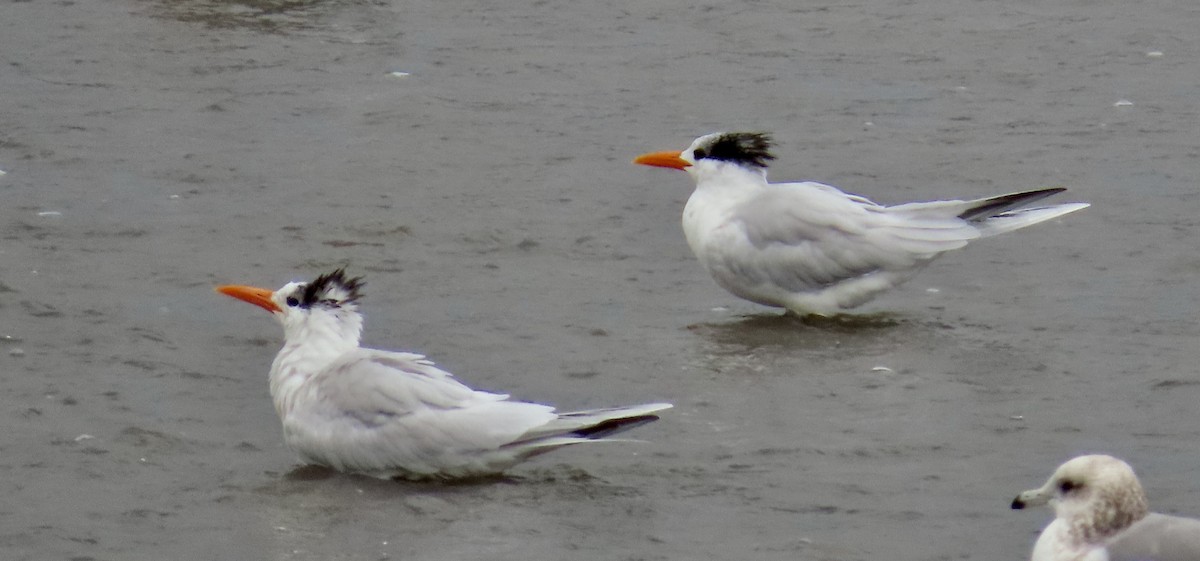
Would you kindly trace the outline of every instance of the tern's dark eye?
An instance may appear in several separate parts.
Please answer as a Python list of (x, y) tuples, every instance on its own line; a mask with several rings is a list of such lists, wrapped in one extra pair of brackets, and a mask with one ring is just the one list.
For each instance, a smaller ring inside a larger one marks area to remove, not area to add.
[(693, 153), (694, 159), (698, 160), (707, 157), (708, 153), (702, 148), (696, 148)]
[(1077, 485), (1073, 482), (1069, 480), (1065, 480), (1059, 483), (1059, 487), (1060, 491), (1065, 494), (1068, 493), (1077, 488)]
[(297, 298), (293, 297), (288, 297), (286, 300), (287, 305), (290, 307), (294, 307), (299, 306), (300, 302)]

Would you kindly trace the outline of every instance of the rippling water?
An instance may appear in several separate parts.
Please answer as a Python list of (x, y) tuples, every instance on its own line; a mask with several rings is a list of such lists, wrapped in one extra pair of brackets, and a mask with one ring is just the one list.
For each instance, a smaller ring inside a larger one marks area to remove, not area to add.
[[(7, 2), (0, 7), (0, 219), (0, 358), (7, 429), (0, 438), (1, 542), (9, 559), (1022, 559), (1049, 513), (1010, 512), (1008, 502), (1068, 457), (1088, 450), (1117, 454), (1138, 468), (1156, 510), (1200, 514), (1194, 450), (1197, 434), (1197, 185), (1198, 14), (1188, 2), (1013, 4), (941, 0), (923, 3), (466, 2), (117, 0), (109, 2)], [(577, 447), (516, 468), (505, 479), (448, 486), (387, 483), (302, 468), (283, 445), (264, 379), (281, 334), (269, 317), (210, 291), (219, 282), (277, 286), (339, 265), (367, 275), (367, 343), (424, 352), (473, 386), (573, 408), (667, 399), (678, 404), (663, 420), (630, 434), (647, 442)], [(986, 195), (1059, 184), (1093, 208), (949, 255), (849, 320), (804, 323), (732, 298), (714, 284), (689, 254), (677, 221), (691, 185), (684, 175), (630, 165), (639, 152), (684, 147), (702, 132), (771, 129), (780, 143), (773, 179), (818, 179), (884, 202)]]

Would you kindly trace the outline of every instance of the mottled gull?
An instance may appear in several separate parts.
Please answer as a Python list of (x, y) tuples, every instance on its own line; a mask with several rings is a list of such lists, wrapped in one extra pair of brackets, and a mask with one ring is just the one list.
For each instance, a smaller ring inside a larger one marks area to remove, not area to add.
[(1074, 458), (1060, 466), (1042, 487), (1022, 492), (1012, 502), (1013, 510), (1050, 503), (1057, 517), (1044, 529), (1033, 548), (1032, 561), (1200, 561), (1200, 520), (1149, 512), (1146, 496), (1132, 468), (1122, 460), (1106, 455), (1088, 455)]

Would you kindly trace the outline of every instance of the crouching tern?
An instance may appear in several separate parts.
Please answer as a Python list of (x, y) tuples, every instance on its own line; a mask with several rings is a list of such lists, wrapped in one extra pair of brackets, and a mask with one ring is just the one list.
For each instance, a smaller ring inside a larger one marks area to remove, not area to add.
[(683, 211), (683, 229), (690, 248), (720, 286), (739, 297), (766, 306), (782, 307), (798, 315), (832, 315), (860, 305), (904, 281), (942, 253), (963, 247), (973, 240), (1022, 228), (1089, 207), (1085, 202), (1030, 208), (1021, 208), (1066, 189), (1049, 188), (979, 199), (920, 202), (886, 206), (817, 182), (768, 183), (767, 164), (772, 159), (770, 137), (763, 133), (736, 132), (701, 135), (685, 150), (648, 153), (637, 157), (633, 163), (685, 170), (697, 184)]
[(673, 407), (665, 402), (558, 414), (552, 406), (508, 400), (510, 396), (475, 390), (461, 383), (420, 354), (362, 348), (360, 342), (363, 320), (357, 308), (363, 279), (348, 277), (342, 268), (308, 282), (293, 282), (275, 290), (236, 285), (218, 286), (217, 291), (268, 310), (284, 327), (284, 345), (274, 360), (269, 375), (271, 397), (282, 423), (286, 443), (307, 462), (381, 478), (444, 479), (495, 475), (517, 463), (564, 446), (595, 441), (657, 419), (656, 413)]
[(1061, 465), (1042, 487), (1022, 492), (1011, 503), (1013, 510), (1050, 503), (1057, 517), (1042, 531), (1033, 548), (1031, 561), (1200, 561), (1200, 520), (1149, 511), (1146, 495), (1133, 469), (1125, 461), (1106, 455), (1088, 455), (1074, 458)]

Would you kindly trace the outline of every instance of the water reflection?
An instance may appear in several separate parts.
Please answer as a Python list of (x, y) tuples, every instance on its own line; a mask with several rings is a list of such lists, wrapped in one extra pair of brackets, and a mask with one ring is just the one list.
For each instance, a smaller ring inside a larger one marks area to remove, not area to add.
[(642, 490), (633, 486), (614, 484), (571, 465), (555, 465), (544, 468), (522, 469), (517, 473), (501, 477), (449, 482), (392, 481), (338, 473), (308, 465), (283, 474), (266, 474), (273, 480), (255, 490), (259, 499), (257, 507), (262, 525), (252, 533), (273, 537), (278, 559), (307, 559), (352, 557), (373, 558), (409, 558), (421, 552), (438, 551), (448, 558), (483, 558), (482, 551), (494, 553), (517, 552), (529, 546), (528, 536), (550, 532), (577, 537), (580, 547), (599, 548), (604, 540), (579, 537), (578, 529), (604, 528), (599, 534), (637, 536), (645, 531), (645, 519), (656, 517), (654, 502), (646, 499)]
[(281, 33), (318, 27), (315, 19), (332, 12), (335, 8), (364, 4), (364, 0), (205, 0), (177, 1), (160, 0), (152, 2), (151, 14), (161, 18), (199, 24), (211, 29), (246, 29), (269, 33)]
[(842, 315), (831, 317), (812, 316), (801, 318), (788, 314), (754, 314), (727, 321), (697, 324), (689, 327), (690, 331), (712, 343), (711, 351), (723, 354), (774, 346), (783, 350), (810, 350), (816, 352), (829, 352), (844, 344), (861, 346), (903, 337), (915, 331), (929, 331), (928, 326), (895, 314), (879, 313), (860, 315)]

